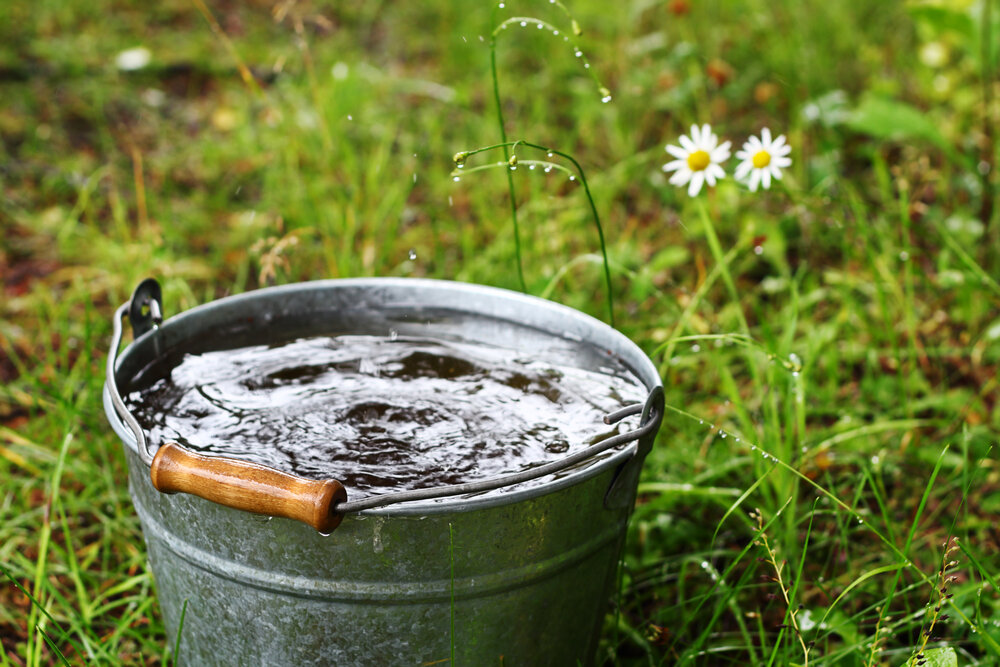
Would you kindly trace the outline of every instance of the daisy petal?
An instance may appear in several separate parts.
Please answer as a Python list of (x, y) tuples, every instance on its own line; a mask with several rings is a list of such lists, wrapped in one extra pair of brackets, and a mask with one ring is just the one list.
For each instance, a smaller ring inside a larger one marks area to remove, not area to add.
[(669, 154), (678, 159), (683, 160), (687, 158), (689, 152), (679, 147), (672, 145), (667, 145), (665, 149)]
[(675, 171), (682, 168), (686, 165), (686, 160), (674, 160), (663, 165), (662, 170), (666, 172)]
[(681, 135), (678, 140), (680, 144), (687, 153), (695, 152), (698, 148), (692, 140), (685, 135)]
[(776, 166), (772, 164), (768, 168), (771, 174), (775, 179), (780, 180), (782, 179), (782, 175), (780, 169), (776, 167)]
[(781, 169), (786, 168), (791, 166), (792, 162), (791, 158), (783, 157), (774, 157), (771, 164)]
[[(725, 178), (725, 172), (720, 165), (716, 164), (711, 164), (706, 170), (706, 176), (711, 175), (715, 178), (721, 179)], [(711, 184), (714, 185), (714, 182)]]
[(772, 140), (771, 135), (769, 128), (765, 127), (761, 131), (761, 143), (766, 146), (770, 145)]
[(737, 180), (741, 180), (745, 178), (750, 172), (752, 168), (752, 163), (749, 159), (745, 159), (735, 168), (734, 176)]
[(740, 150), (735, 153), (735, 158), (741, 161), (751, 159), (751, 154), (746, 150)]
[(760, 181), (761, 175), (761, 170), (755, 169), (751, 173), (749, 181), (748, 186), (751, 192), (756, 192)]
[(688, 182), (691, 177), (692, 173), (689, 169), (683, 168), (678, 171), (669, 179), (669, 183), (676, 186), (681, 186)]
[(764, 189), (769, 189), (771, 184), (771, 171), (768, 169), (762, 169), (760, 171)]
[(780, 135), (773, 141), (771, 146), (773, 150), (777, 150), (780, 147), (785, 144), (786, 138), (784, 134)]
[(721, 145), (713, 149), (710, 153), (710, 157), (713, 162), (718, 163), (723, 162), (730, 157), (730, 150), (731, 142), (727, 141)]
[(704, 171), (694, 172), (688, 188), (688, 195), (692, 197), (696, 196), (702, 187), (704, 180)]

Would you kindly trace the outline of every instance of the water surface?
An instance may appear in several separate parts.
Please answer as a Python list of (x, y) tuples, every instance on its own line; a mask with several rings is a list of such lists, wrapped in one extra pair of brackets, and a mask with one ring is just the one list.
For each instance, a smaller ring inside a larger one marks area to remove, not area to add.
[(313, 479), (340, 479), (353, 499), (372, 494), (475, 481), (549, 462), (635, 425), (635, 417), (616, 427), (602, 424), (603, 415), (645, 399), (646, 389), (624, 369), (587, 370), (522, 358), (515, 351), (491, 346), (403, 337), (342, 335), (303, 338), (281, 344), (259, 345), (167, 357), (137, 377), (125, 399), (155, 447), (172, 440), (199, 452), (250, 460)]

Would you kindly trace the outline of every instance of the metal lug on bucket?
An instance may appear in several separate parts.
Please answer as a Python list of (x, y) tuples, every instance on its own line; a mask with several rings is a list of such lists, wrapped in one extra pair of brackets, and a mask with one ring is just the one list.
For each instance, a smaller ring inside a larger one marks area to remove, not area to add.
[(158, 282), (153, 278), (147, 278), (138, 285), (132, 295), (128, 315), (133, 332), (133, 336), (137, 338), (151, 329), (157, 328), (162, 321), (162, 291)]
[(650, 434), (638, 440), (636, 454), (619, 468), (609, 489), (605, 496), (604, 506), (608, 509), (619, 509), (627, 505), (631, 504), (645, 458), (652, 449), (664, 411), (664, 396), (662, 387), (656, 387), (650, 392), (640, 418), (640, 424), (644, 425), (650, 420), (655, 420), (657, 424)]

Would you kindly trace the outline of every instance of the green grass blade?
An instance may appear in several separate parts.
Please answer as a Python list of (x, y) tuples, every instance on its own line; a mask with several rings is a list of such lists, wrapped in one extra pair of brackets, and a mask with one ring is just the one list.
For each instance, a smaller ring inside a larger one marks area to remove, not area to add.
[(186, 613), (188, 605), (188, 599), (185, 599), (183, 603), (180, 618), (178, 625), (177, 635), (175, 639), (172, 663), (176, 667), (179, 663), (180, 649), (180, 645)]

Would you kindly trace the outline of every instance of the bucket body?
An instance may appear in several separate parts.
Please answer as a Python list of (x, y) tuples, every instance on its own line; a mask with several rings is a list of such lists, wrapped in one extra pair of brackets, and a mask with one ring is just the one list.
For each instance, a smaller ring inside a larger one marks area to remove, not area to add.
[[(184, 494), (164, 495), (153, 487), (134, 438), (113, 409), (106, 388), (104, 409), (126, 448), (130, 492), (142, 525), (170, 643), (179, 636), (179, 661), (186, 665), (591, 665), (615, 580), (617, 565), (634, 496), (644, 443), (634, 442), (529, 485), (509, 487), (483, 494), (403, 503), (347, 515), (333, 533), (326, 536), (299, 522), (247, 513)], [(613, 357), (653, 393), (661, 384), (652, 362), (626, 337), (590, 317), (550, 302), (494, 288), (418, 279), (358, 279), (314, 282), (265, 289), (216, 301), (184, 312), (136, 339), (122, 354), (115, 374), (119, 387), (166, 351), (239, 344), (239, 340), (317, 334), (404, 335), (490, 343), (563, 364), (595, 369)]]

